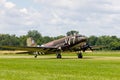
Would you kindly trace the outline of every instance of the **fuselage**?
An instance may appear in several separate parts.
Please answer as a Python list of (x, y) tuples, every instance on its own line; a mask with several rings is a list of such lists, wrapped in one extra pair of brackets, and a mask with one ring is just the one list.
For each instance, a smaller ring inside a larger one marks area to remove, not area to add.
[(80, 35), (76, 35), (74, 36), (67, 36), (60, 39), (49, 42), (45, 44), (42, 45), (45, 47), (50, 47), (61, 48), (62, 50), (66, 50), (67, 49), (68, 51), (68, 48), (71, 49), (79, 48), (85, 45), (86, 45), (87, 39), (85, 36)]

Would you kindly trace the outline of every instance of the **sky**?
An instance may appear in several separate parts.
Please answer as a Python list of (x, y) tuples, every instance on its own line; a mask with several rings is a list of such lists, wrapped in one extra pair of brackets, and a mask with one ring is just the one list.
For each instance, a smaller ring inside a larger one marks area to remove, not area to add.
[(26, 35), (29, 30), (35, 30), (39, 31), (42, 35), (47, 36), (52, 36), (65, 35), (66, 33), (67, 32), (73, 30), (79, 31), (80, 34), (88, 36), (95, 35), (95, 36), (110, 35), (110, 36), (114, 35), (118, 37), (120, 37), (120, 0), (0, 0), (0, 34), (14, 34), (18, 36), (22, 35)]

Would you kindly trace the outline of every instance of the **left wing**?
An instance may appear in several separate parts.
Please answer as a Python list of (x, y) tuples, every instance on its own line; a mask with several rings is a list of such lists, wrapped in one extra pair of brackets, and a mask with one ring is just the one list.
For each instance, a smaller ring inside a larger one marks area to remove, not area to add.
[(54, 52), (58, 50), (58, 48), (54, 47), (21, 47), (15, 46), (17, 47), (13, 46), (0, 46), (0, 48), (7, 49), (20, 50), (28, 51), (33, 52), (44, 52), (45, 53), (49, 51), (50, 52)]

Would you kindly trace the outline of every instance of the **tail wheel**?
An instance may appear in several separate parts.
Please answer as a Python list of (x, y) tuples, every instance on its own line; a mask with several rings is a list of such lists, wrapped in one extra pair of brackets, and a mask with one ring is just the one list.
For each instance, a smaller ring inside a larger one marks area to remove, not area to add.
[(37, 55), (33, 56), (36, 58), (37, 58)]

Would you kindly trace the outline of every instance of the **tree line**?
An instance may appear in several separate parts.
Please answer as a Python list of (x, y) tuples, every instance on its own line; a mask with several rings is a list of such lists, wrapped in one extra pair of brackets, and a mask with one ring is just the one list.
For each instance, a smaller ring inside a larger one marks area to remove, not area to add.
[(90, 36), (88, 39), (88, 40), (90, 44), (90, 45), (95, 46), (99, 46), (104, 47), (101, 49), (112, 50), (120, 50), (120, 38), (119, 38), (115, 36), (100, 36), (98, 37), (94, 36)]
[[(25, 35), (19, 36), (19, 37), (15, 35), (4, 34), (0, 34), (0, 46), (26, 46), (26, 41), (28, 37), (32, 37), (35, 41), (36, 43), (40, 45), (48, 42), (54, 40), (64, 37), (64, 35), (60, 35), (56, 37), (44, 36), (36, 30), (31, 30)], [(104, 51), (104, 49), (109, 50), (120, 50), (120, 38), (119, 38), (115, 36), (108, 36), (104, 35), (106, 36), (102, 36), (96, 37), (98, 36), (92, 36), (88, 37), (88, 41), (91, 46), (103, 46), (101, 47)], [(79, 34), (79, 32), (77, 31), (71, 30), (73, 31), (68, 31), (66, 34), (67, 36), (72, 35)]]

